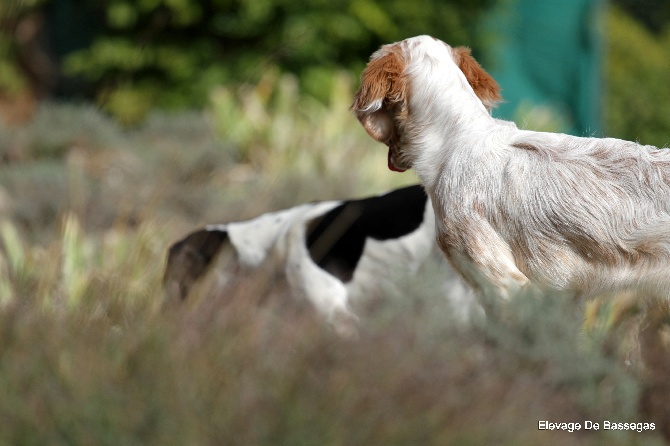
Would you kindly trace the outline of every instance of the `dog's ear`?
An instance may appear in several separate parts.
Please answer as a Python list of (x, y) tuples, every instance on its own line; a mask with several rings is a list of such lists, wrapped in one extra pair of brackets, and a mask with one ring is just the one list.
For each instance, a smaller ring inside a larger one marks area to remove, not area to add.
[(406, 83), (402, 74), (405, 67), (402, 57), (396, 51), (389, 51), (383, 56), (371, 59), (361, 76), (361, 84), (355, 96), (351, 108), (369, 135), (377, 141), (384, 142), (390, 138), (393, 130), (393, 119), (388, 108), (406, 101)]
[(489, 111), (496, 106), (502, 99), (500, 93), (501, 89), (497, 83), (478, 63), (471, 54), (471, 50), (466, 47), (454, 47), (453, 52), (456, 63), (463, 73), (476, 94)]
[(166, 267), (164, 273), (163, 282), (169, 301), (177, 302), (186, 299), (195, 283), (204, 276), (223, 247), (230, 244), (227, 230), (210, 230), (202, 229), (192, 233), (183, 239), (175, 243), (169, 248)]

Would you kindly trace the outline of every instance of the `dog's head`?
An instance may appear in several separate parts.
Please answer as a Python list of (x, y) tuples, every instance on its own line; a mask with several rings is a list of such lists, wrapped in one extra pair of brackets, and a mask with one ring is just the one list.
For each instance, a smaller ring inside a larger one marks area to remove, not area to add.
[[(410, 113), (410, 100), (414, 89), (421, 88), (421, 79), (420, 66), (416, 62), (425, 60), (426, 66), (430, 66), (432, 61), (448, 58), (454, 63), (449, 65), (457, 67), (464, 75), (469, 87), (489, 111), (501, 100), (500, 88), (494, 79), (482, 69), (470, 53), (470, 49), (465, 47), (452, 47), (441, 41), (428, 36), (421, 36), (384, 46), (372, 55), (370, 61), (361, 75), (361, 85), (355, 96), (351, 109), (372, 138), (389, 146), (388, 165), (391, 170), (402, 172), (412, 167), (411, 161), (402, 149), (405, 125)], [(411, 77), (416, 77), (413, 83)]]

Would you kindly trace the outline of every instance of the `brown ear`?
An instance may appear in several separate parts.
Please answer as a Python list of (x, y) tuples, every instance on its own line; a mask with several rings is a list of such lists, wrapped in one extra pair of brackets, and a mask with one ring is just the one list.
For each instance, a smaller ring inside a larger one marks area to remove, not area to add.
[(496, 106), (502, 99), (500, 93), (501, 89), (497, 83), (478, 63), (471, 54), (470, 48), (464, 47), (454, 47), (453, 52), (456, 63), (463, 73), (476, 94), (489, 111)]
[(361, 84), (355, 96), (351, 108), (370, 136), (379, 141), (385, 142), (391, 135), (393, 120), (387, 110), (388, 106), (403, 102), (406, 97), (406, 84), (402, 74), (405, 67), (404, 61), (397, 52), (391, 50), (381, 57), (373, 58), (366, 67), (361, 76)]

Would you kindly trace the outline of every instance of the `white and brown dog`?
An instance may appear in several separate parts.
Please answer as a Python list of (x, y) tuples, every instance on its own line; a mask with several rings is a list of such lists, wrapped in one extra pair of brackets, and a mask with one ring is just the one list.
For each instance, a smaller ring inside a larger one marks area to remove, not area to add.
[[(246, 272), (259, 271), (287, 282), (289, 292), (307, 298), (341, 333), (351, 333), (356, 319), (350, 309), (351, 300), (389, 290), (398, 279), (413, 273), (435, 252), (435, 221), (432, 207), (422, 187), (414, 184), (382, 195), (355, 200), (315, 202), (263, 215), (247, 221), (211, 225), (190, 234), (169, 248), (164, 283), (171, 301), (183, 300), (204, 281), (208, 292), (220, 292), (237, 277), (246, 277)], [(437, 293), (447, 295), (459, 320), (467, 318), (474, 309), (468, 289), (445, 264), (447, 278)]]
[(389, 166), (394, 170), (415, 169), (435, 208), (438, 245), (455, 267), (473, 287), (505, 297), (530, 282), (541, 287), (568, 291), (585, 297), (631, 289), (651, 295), (670, 296), (670, 151), (611, 138), (602, 139), (520, 130), (512, 123), (493, 119), (487, 109), (500, 99), (498, 85), (463, 48), (454, 48), (427, 35), (384, 46), (373, 54), (361, 77), (361, 84), (351, 108), (371, 137), (389, 146)]

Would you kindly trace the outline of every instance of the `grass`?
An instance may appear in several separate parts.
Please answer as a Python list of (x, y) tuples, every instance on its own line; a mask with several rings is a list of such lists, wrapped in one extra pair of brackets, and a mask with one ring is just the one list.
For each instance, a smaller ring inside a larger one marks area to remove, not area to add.
[(160, 284), (165, 252), (170, 243), (197, 225), (246, 217), (309, 200), (376, 193), (414, 178), (387, 173), (383, 150), (367, 138), (345, 109), (350, 87), (344, 77), (329, 108), (291, 95), (295, 82), (290, 78), (267, 78), (259, 87), (215, 92), (211, 109), (203, 113), (155, 114), (139, 129), (121, 130), (90, 106), (43, 104), (31, 124), (0, 130), (0, 242), (0, 444), (249, 445), (518, 444), (664, 444), (659, 430), (644, 433), (607, 431), (538, 431), (538, 421), (649, 421), (651, 416), (640, 408), (648, 383), (609, 349), (607, 332), (583, 329), (584, 310), (562, 296), (516, 297), (510, 304), (512, 319), (464, 327), (456, 321), (439, 285), (440, 270), (433, 262), (373, 305), (361, 304), (362, 329), (358, 340), (338, 339), (305, 302), (297, 302), (271, 282), (247, 284), (232, 294), (165, 309)]

